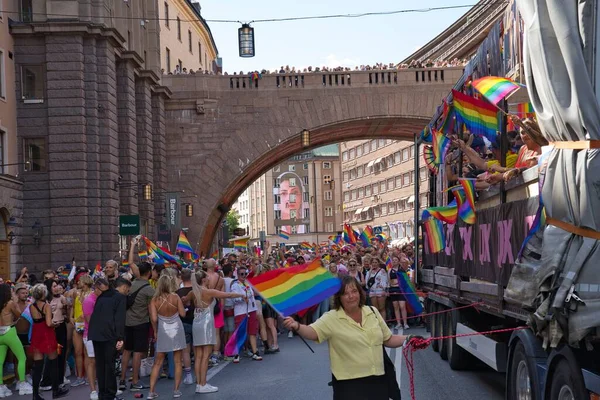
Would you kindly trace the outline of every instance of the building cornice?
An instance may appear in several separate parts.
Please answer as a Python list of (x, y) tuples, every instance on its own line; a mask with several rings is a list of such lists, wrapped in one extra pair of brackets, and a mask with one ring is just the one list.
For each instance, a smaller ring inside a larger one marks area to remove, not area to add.
[(170, 99), (172, 96), (172, 92), (167, 86), (163, 86), (157, 85), (152, 88), (153, 93), (157, 95), (163, 96), (167, 99)]
[(108, 39), (116, 47), (121, 47), (127, 40), (114, 28), (110, 28), (97, 24), (81, 22), (53, 21), (44, 22), (24, 23), (11, 21), (10, 28), (11, 35), (16, 36), (28, 35), (73, 34), (95, 36), (99, 36)]

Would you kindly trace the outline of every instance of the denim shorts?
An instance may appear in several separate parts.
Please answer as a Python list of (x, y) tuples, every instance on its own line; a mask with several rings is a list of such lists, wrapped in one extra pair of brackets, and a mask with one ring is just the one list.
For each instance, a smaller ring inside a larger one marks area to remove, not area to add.
[(191, 344), (192, 342), (193, 335), (192, 332), (192, 324), (187, 323), (183, 323), (184, 332), (185, 334), (185, 338), (186, 344)]

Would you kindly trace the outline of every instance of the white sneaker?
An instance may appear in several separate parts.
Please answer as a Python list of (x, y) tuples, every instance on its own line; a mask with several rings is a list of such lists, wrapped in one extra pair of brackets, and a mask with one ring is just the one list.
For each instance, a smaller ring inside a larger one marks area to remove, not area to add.
[(63, 382), (64, 385), (70, 385), (71, 383), (71, 382), (65, 375)]
[(67, 363), (64, 374), (65, 377), (69, 377), (71, 375), (71, 371), (69, 366)]
[(190, 385), (194, 383), (194, 381), (193, 377), (191, 373), (186, 373), (184, 378), (183, 383), (187, 385)]
[(410, 328), (408, 324), (405, 324), (404, 326), (404, 330), (408, 330)]
[(218, 391), (218, 388), (208, 385), (209, 384), (203, 385), (198, 384), (197, 383), (195, 392), (198, 393), (212, 393)]
[(31, 375), (29, 374), (27, 374), (26, 377), (26, 381), (31, 385), (33, 384)]
[(41, 389), (39, 390), (44, 391), (48, 391), (52, 390), (52, 386), (44, 386), (39, 388)]
[(293, 338), (293, 333), (294, 332), (290, 331), (288, 333), (288, 338)]
[(26, 395), (33, 394), (33, 389), (31, 385), (27, 381), (17, 382), (17, 388), (19, 392), (19, 395)]
[(92, 391), (90, 394), (90, 400), (99, 400), (97, 391)]
[(8, 397), (12, 395), (12, 391), (5, 385), (0, 385), (0, 398), (4, 398)]
[(402, 324), (401, 323), (397, 323), (394, 327), (394, 329), (399, 330), (403, 328)]
[(208, 382), (206, 385), (207, 386), (215, 391), (215, 392), (218, 391), (218, 387), (210, 385)]

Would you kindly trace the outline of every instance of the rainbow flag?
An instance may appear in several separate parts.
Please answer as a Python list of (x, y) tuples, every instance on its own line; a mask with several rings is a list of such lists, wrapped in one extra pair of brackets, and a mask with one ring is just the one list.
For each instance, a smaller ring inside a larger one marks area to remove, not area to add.
[[(149, 252), (149, 254), (153, 254), (154, 262), (158, 264), (162, 264), (166, 262), (177, 264), (180, 264), (180, 262), (177, 258), (167, 251), (162, 249), (155, 244), (146, 237), (143, 237), (144, 241)], [(162, 260), (163, 262), (159, 261)]]
[(58, 277), (59, 279), (68, 280), (70, 273), (70, 269), (67, 270), (65, 267), (63, 270), (58, 273)]
[(459, 181), (464, 191), (465, 196), (467, 201), (470, 205), (474, 212), (475, 210), (475, 192), (473, 180), (459, 178)]
[(312, 245), (310, 243), (306, 242), (301, 242), (300, 244), (299, 242), (299, 247), (304, 250), (310, 250), (312, 249)]
[(284, 316), (288, 316), (313, 306), (328, 298), (337, 292), (341, 286), (339, 279), (333, 276), (326, 268), (321, 268), (321, 259), (317, 258), (310, 263), (283, 269), (272, 270), (253, 278), (249, 279), (250, 283), (272, 307)]
[(472, 82), (471, 85), (491, 103), (496, 104), (510, 94), (524, 86), (509, 79), (504, 77), (486, 76), (487, 77), (480, 78)]
[(279, 234), (277, 235), (279, 236), (285, 240), (289, 240), (291, 234), (283, 229), (281, 229)]
[(534, 117), (536, 113), (531, 103), (529, 102), (525, 102), (527, 103), (521, 103), (517, 104), (517, 114), (518, 112), (520, 118), (523, 118)]
[(387, 235), (385, 233), (382, 233), (375, 235), (375, 238), (381, 242), (386, 242), (388, 239)]
[(442, 133), (438, 131), (433, 131), (433, 146), (434, 161), (438, 166), (444, 164), (444, 160), (447, 152), (451, 145), (451, 140), (446, 136)]
[(212, 254), (211, 252), (210, 258), (217, 259), (218, 259), (219, 255), (219, 251), (217, 248)]
[(388, 271), (393, 267), (392, 258), (388, 255), (385, 262), (387, 272)]
[(138, 253), (138, 258), (139, 256), (140, 260), (142, 260), (148, 257), (148, 252), (144, 250), (139, 250)]
[(247, 239), (237, 239), (233, 240), (233, 245), (234, 249), (239, 251), (246, 250), (247, 250), (248, 246), (248, 241), (249, 239), (245, 238)]
[(102, 273), (102, 268), (100, 263), (98, 263), (95, 268), (93, 274), (94, 275), (96, 275), (100, 273), (101, 271)]
[(23, 312), (22, 311), (21, 318), (22, 318), (29, 322), (29, 327), (28, 336), (29, 340), (31, 340), (32, 330), (34, 322), (31, 314), (31, 310), (30, 309), (31, 305), (27, 305)]
[(346, 243), (351, 244), (356, 244), (357, 240), (357, 239), (353, 230), (348, 224), (344, 224), (343, 230), (344, 240)]
[(363, 246), (366, 247), (370, 246), (371, 242), (373, 238), (373, 231), (371, 226), (367, 225), (360, 234), (359, 238), (362, 243)]
[(190, 253), (194, 253), (190, 243), (185, 234), (182, 230), (179, 235), (178, 243), (177, 244), (176, 248), (176, 252)]
[(238, 327), (234, 332), (226, 344), (224, 348), (224, 352), (225, 356), (230, 357), (238, 355), (242, 347), (245, 343), (247, 339), (247, 333), (248, 315), (242, 321)]
[(432, 146), (426, 145), (425, 145), (423, 149), (423, 155), (424, 161), (428, 168), (433, 174), (437, 175), (439, 168), (435, 161), (435, 157)]
[(425, 219), (431, 216), (441, 221), (443, 221), (449, 224), (455, 224), (457, 220), (458, 214), (458, 209), (455, 201), (447, 206), (435, 207), (430, 207), (423, 211), (422, 219)]
[(423, 309), (418, 296), (415, 288), (413, 284), (406, 273), (397, 273), (399, 288), (400, 286), (401, 293), (403, 293), (406, 300), (407, 312), (413, 315), (418, 315), (422, 313)]
[(498, 111), (495, 106), (485, 101), (468, 96), (456, 90), (452, 90), (454, 107), (460, 120), (464, 123), (471, 133), (485, 137), (493, 143), (496, 143), (497, 133), (499, 129), (499, 123), (497, 115)]
[(424, 227), (426, 232), (429, 248), (432, 253), (436, 253), (442, 251), (445, 245), (445, 237), (442, 222), (434, 218), (429, 218), (423, 222)]
[(123, 267), (127, 267), (127, 268), (129, 267), (129, 263), (127, 259), (123, 259), (121, 264)]

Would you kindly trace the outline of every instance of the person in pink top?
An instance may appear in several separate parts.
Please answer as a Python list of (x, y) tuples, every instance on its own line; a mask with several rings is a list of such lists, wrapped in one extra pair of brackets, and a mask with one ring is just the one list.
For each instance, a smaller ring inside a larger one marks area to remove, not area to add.
[(95, 306), (97, 298), (101, 292), (97, 287), (85, 298), (82, 305), (84, 320), (84, 328), (83, 339), (85, 351), (85, 368), (91, 392), (90, 397), (91, 400), (98, 400), (98, 394), (95, 386), (96, 384), (95, 357), (93, 345), (92, 341), (88, 339), (89, 322)]

